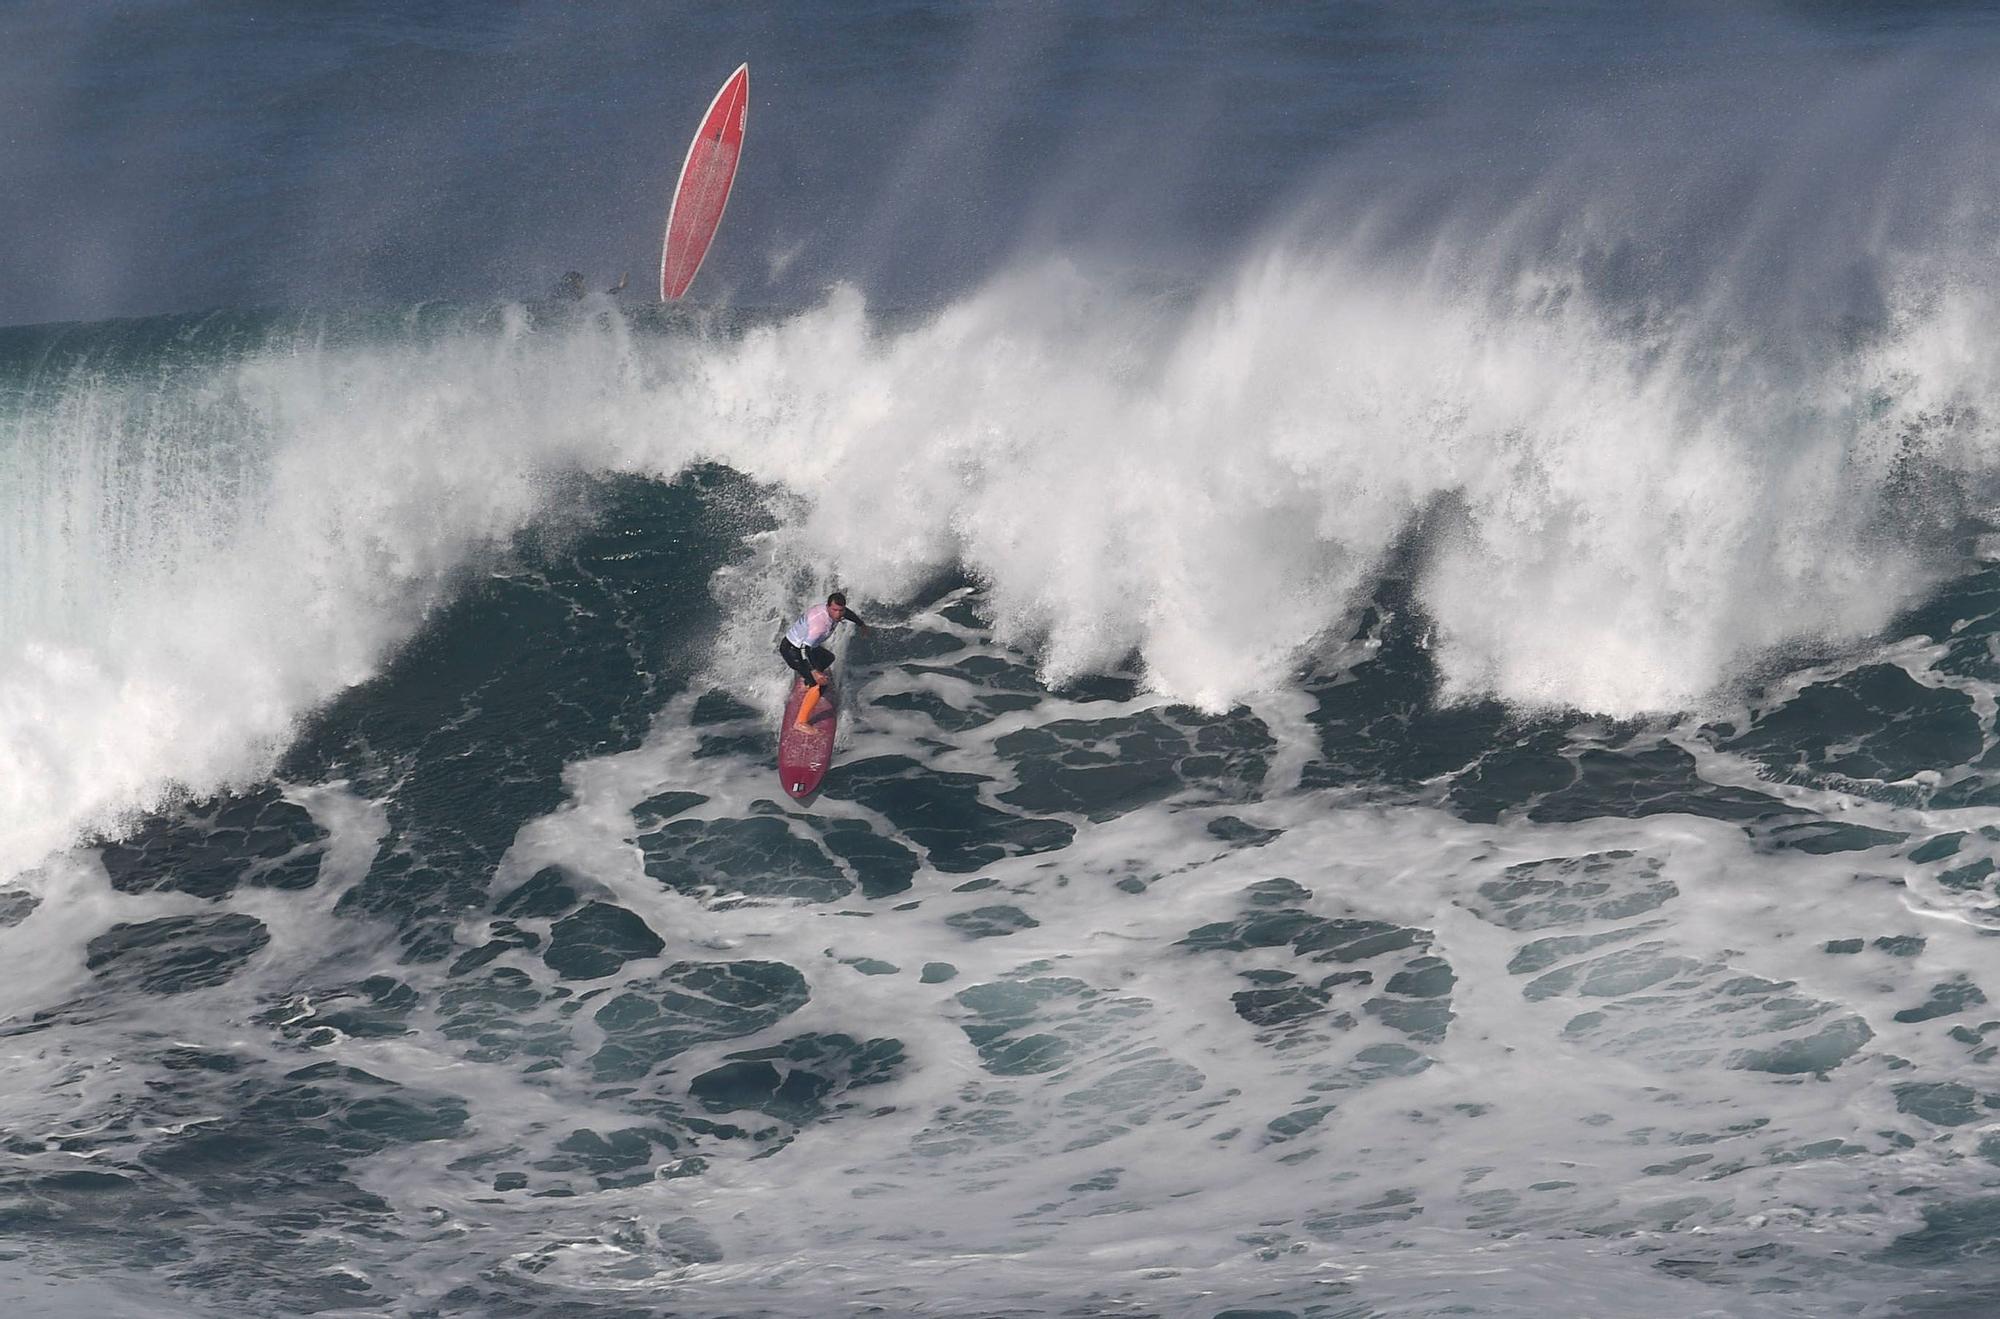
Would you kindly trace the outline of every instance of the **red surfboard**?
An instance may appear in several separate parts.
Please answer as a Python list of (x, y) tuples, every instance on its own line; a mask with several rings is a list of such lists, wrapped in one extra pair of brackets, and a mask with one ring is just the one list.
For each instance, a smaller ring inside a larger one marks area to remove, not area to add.
[(778, 767), (781, 781), (787, 793), (795, 798), (804, 798), (818, 789), (830, 765), (838, 716), (834, 690), (830, 686), (823, 691), (805, 730), (796, 728), (797, 713), (806, 691), (804, 680), (795, 678), (784, 716), (783, 730), (778, 747)]
[(661, 295), (664, 302), (677, 299), (685, 293), (701, 266), (726, 208), (740, 157), (747, 107), (748, 66), (746, 62), (731, 75), (714, 97), (690, 145), (669, 210), (661, 267)]

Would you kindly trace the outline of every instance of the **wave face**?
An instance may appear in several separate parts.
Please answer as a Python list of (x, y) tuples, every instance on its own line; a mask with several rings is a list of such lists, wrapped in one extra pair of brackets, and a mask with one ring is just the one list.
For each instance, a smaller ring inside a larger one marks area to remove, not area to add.
[(793, 497), (756, 552), (763, 570), (732, 574), (720, 679), (739, 690), (764, 668), (765, 637), (806, 567), (894, 602), (949, 571), (972, 576), (999, 641), (1031, 648), (1040, 680), (1057, 687), (1139, 655), (1148, 690), (1211, 713), (1288, 684), (1303, 663), (1345, 635), (1384, 574), (1408, 574), (1433, 631), (1443, 698), (1626, 717), (1699, 708), (1777, 647), (1844, 644), (1875, 631), (1956, 560), (1991, 482), (1991, 382), (1964, 340), (1992, 297), (1983, 285), (1903, 297), (1877, 332), (1787, 382), (1763, 371), (1718, 372), (1704, 323), (1630, 330), (1577, 270), (1491, 261), (1484, 286), (1413, 274), (1391, 253), (1278, 244), (1205, 293), (1145, 295), (1052, 263), (1007, 276), (920, 323), (884, 330), (852, 290), (796, 315), (662, 332), (601, 309), (539, 325), (526, 310), (420, 327), (166, 322), (123, 331), (16, 332), (24, 375), (5, 472), (10, 508), (0, 842), (14, 867), (182, 787), (200, 794), (265, 774), (304, 713), (370, 675), (461, 577), (538, 519), (562, 521), (570, 476), (617, 471), (668, 480), (697, 461), (717, 462)]
[[(1577, 297), (1506, 302), (1370, 281), (1354, 252), (1275, 248), (1212, 292), (1144, 296), (1042, 265), (921, 320), (876, 321), (851, 291), (793, 316), (657, 321), (602, 306), (385, 322), (254, 318), (18, 333), (9, 573), (7, 799), (8, 1125), (44, 1141), (13, 1154), (9, 1198), (38, 1268), (194, 1312), (615, 1313), (634, 1303), (712, 1314), (813, 1312), (862, 1294), (892, 1313), (1072, 1313), (1089, 1298), (1170, 1311), (1195, 1294), (1297, 1315), (1340, 1295), (1382, 1314), (1560, 1309), (1814, 1313), (1836, 1289), (1886, 1314), (1926, 1288), (1981, 1304), (1984, 937), (1994, 925), (1992, 572), (1960, 551), (1982, 473), (1977, 415), (1942, 418), (1922, 350), (1944, 309), (1861, 344), (1815, 379), (1824, 446), (1773, 462), (1741, 418), (1803, 411), (1800, 395), (1694, 410), (1667, 352), (1639, 350)], [(882, 625), (847, 657), (842, 757), (820, 798), (798, 809), (771, 782), (782, 611), (836, 580)]]
[[(864, 278), (766, 308), (629, 309), (600, 294), (573, 303), (160, 317), (0, 330), (0, 1129), (0, 1297), (19, 1314), (512, 1316), (1082, 1315), (1971, 1315), (1999, 1307), (1990, 940), (2000, 925), (2000, 569), (1993, 565), (2000, 284), (1982, 69), (1938, 33), (1871, 10), (1834, 31), (1715, 16), (1706, 43), (1641, 17), (1588, 29), (1616, 50), (1641, 36), (1662, 73), (1632, 88), (1577, 31), (1550, 38), (1552, 97), (1456, 55), (1448, 69), (1489, 94), (1354, 128), (1331, 156), (1261, 156), (1232, 179), (1287, 187), (1182, 274), (1145, 245), (1011, 217), (1033, 239), (894, 307)], [(841, 657), (839, 759), (810, 803), (776, 790), (773, 742), (787, 678), (771, 650), (786, 617), (837, 584), (876, 625)], [(980, 82), (897, 165), (905, 182), (976, 143), (1000, 89)], [(1428, 69), (1410, 19), (1363, 16), (1358, 64), (1390, 82)], [(1066, 27), (995, 19), (980, 49), (1025, 78)], [(1062, 168), (1114, 190), (1133, 176), (1081, 147)], [(1196, 177), (1232, 142), (1220, 117), (1186, 146)], [(1322, 126), (1376, 103), (1332, 91), (1298, 112)], [(1317, 34), (1271, 16), (1254, 30), (1286, 51)], [(1163, 57), (1112, 10), (1139, 76)], [(938, 218), (915, 196), (873, 238)]]

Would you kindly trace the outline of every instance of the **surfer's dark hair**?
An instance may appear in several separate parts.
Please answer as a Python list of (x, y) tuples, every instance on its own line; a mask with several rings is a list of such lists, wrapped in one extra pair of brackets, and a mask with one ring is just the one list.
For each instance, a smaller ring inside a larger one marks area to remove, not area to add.
[(833, 591), (827, 598), (826, 603), (829, 605), (837, 604), (845, 607), (848, 602), (844, 593), (839, 591)]

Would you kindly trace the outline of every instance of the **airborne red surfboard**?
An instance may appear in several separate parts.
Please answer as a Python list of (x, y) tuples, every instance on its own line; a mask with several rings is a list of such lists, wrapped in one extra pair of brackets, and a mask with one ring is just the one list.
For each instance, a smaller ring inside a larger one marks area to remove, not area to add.
[(778, 767), (781, 781), (787, 793), (795, 798), (804, 798), (818, 789), (831, 762), (838, 715), (834, 690), (830, 686), (823, 691), (805, 730), (796, 728), (797, 713), (806, 690), (804, 681), (795, 677), (786, 709), (778, 751)]
[(690, 145), (669, 210), (661, 267), (661, 296), (664, 302), (681, 298), (699, 271), (726, 208), (741, 153), (747, 107), (748, 66), (746, 62), (731, 75), (714, 97)]

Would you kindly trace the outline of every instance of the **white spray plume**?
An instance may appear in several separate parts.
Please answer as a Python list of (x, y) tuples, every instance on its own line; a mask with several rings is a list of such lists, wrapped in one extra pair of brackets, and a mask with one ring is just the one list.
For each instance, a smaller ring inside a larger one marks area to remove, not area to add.
[(1698, 322), (1658, 318), (1638, 332), (1555, 268), (1469, 286), (1450, 261), (1384, 262), (1371, 250), (1277, 243), (1197, 298), (1130, 292), (1056, 261), (1012, 272), (913, 327), (888, 331), (844, 288), (812, 310), (735, 335), (645, 337), (609, 314), (536, 334), (519, 325), (405, 343), (295, 346), (197, 370), (168, 385), (80, 374), (26, 403), (10, 448), (0, 680), (0, 861), (17, 867), (181, 783), (198, 792), (265, 773), (300, 714), (374, 671), (449, 588), (451, 573), (536, 517), (554, 470), (673, 473), (715, 459), (800, 497), (759, 558), (768, 588), (730, 594), (759, 617), (731, 620), (722, 670), (773, 663), (758, 642), (802, 572), (892, 603), (954, 566), (980, 578), (999, 637), (1031, 646), (1052, 683), (1140, 655), (1155, 689), (1210, 710), (1287, 682), (1306, 649), (1359, 606), (1399, 537), (1442, 506), (1416, 585), (1437, 625), (1444, 694), (1628, 715), (1683, 707), (1728, 678), (1733, 664), (1793, 638), (1866, 634), (1928, 578), (1921, 544), (1896, 538), (1895, 482), (1913, 463), (1980, 481), (1991, 465), (1990, 289), (1922, 281), (1889, 331), (1803, 375), (1721, 370)]

